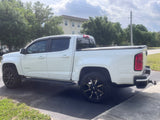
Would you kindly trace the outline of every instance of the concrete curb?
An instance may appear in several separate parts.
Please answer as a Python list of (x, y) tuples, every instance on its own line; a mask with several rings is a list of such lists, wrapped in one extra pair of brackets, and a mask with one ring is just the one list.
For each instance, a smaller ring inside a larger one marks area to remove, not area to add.
[(159, 82), (156, 86), (152, 86), (148, 88), (131, 98), (105, 112), (94, 118), (93, 120), (160, 120), (160, 84)]

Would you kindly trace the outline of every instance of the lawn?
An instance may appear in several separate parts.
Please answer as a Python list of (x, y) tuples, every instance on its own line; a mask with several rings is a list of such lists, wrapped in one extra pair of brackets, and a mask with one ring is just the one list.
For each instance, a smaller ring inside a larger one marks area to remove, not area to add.
[(0, 120), (51, 120), (51, 118), (47, 115), (45, 115), (36, 110), (33, 109), (23, 103), (19, 103), (13, 102), (14, 101), (6, 98), (3, 99), (0, 99)]
[(156, 54), (148, 55), (147, 60), (147, 65), (151, 67), (151, 69), (156, 71), (160, 71), (160, 53)]

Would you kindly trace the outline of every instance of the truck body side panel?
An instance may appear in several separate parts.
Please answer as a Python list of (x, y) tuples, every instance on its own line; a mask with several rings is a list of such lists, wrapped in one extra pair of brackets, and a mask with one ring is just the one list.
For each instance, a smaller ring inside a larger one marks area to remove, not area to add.
[[(114, 83), (119, 84), (134, 84), (134, 82), (133, 77), (136, 75), (141, 75), (143, 71), (134, 71), (134, 58), (137, 53), (139, 53), (143, 52), (143, 49), (112, 49), (110, 50), (94, 50), (80, 51), (76, 51), (75, 56), (74, 66), (72, 78), (74, 81), (78, 81), (81, 70), (82, 69), (85, 67), (101, 67), (106, 68), (109, 72), (111, 77), (111, 81)], [(144, 53), (145, 55), (145, 51), (144, 49)], [(144, 62), (146, 61), (144, 58)]]

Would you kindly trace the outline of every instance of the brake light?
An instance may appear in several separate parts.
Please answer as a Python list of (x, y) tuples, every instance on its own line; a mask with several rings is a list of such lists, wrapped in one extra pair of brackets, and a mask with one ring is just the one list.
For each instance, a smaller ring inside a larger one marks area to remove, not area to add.
[(137, 71), (141, 71), (143, 68), (143, 53), (138, 53), (140, 54), (135, 55), (135, 61), (133, 62), (135, 62), (134, 66), (134, 70)]
[(83, 38), (89, 38), (89, 36), (87, 35), (83, 35)]

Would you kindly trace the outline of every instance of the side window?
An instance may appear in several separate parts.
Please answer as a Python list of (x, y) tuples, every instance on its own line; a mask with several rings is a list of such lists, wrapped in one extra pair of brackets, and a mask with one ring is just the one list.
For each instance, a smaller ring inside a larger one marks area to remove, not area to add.
[(51, 46), (51, 50), (49, 51), (53, 52), (57, 51), (61, 51), (65, 50), (69, 48), (70, 38), (61, 38), (59, 39), (52, 39)]
[(36, 42), (31, 45), (27, 48), (27, 52), (30, 54), (35, 53), (42, 53), (47, 51), (47, 40), (43, 40)]

